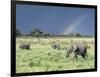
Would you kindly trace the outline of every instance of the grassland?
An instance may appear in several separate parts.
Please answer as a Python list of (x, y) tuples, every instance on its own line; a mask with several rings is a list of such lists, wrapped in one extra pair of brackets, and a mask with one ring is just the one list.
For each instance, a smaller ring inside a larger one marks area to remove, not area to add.
[[(94, 50), (94, 43), (91, 43), (95, 40), (92, 38), (81, 37), (79, 38), (71, 38), (63, 37), (65, 38), (58, 37), (52, 38), (54, 37), (50, 38), (40, 38), (36, 39), (38, 38), (29, 37), (25, 38), (19, 37), (20, 38), (16, 38), (16, 72), (19, 73), (32, 72), (49, 71), (53, 71), (66, 70), (83, 69), (90, 69), (94, 68), (94, 58), (95, 60), (94, 55), (95, 51)], [(78, 56), (78, 60), (74, 60), (73, 62), (72, 57), (73, 56), (71, 56), (67, 58), (66, 57), (66, 49), (70, 44), (70, 42), (71, 40), (79, 42), (83, 41), (86, 42), (86, 43), (89, 47), (87, 51), (88, 51), (88, 56), (87, 60), (85, 60), (80, 56)], [(24, 50), (26, 49), (21, 50), (19, 47), (20, 43), (21, 44), (24, 43), (31, 43), (30, 50)], [(54, 49), (51, 47), (54, 42), (55, 42), (61, 45), (60, 49)]]

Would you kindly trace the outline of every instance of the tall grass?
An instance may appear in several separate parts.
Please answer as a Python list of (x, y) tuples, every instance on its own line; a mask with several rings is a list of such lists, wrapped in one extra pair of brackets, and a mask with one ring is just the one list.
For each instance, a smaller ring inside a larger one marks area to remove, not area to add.
[[(91, 44), (91, 40), (93, 40), (93, 38), (73, 38), (75, 39), (71, 38), (46, 38), (48, 39), (42, 38), (38, 39), (34, 38), (16, 38), (16, 71), (17, 73), (32, 72), (49, 71), (53, 71), (66, 70), (83, 69), (89, 69), (94, 68), (94, 54), (95, 52), (94, 50), (94, 46), (95, 45)], [(72, 55), (70, 57), (66, 58), (66, 48), (70, 45), (70, 41), (72, 40), (77, 41), (83, 41), (87, 42), (87, 44), (91, 47), (89, 48), (88, 49), (88, 56), (87, 60), (85, 60), (80, 56), (78, 56), (78, 60), (74, 60), (73, 62)], [(21, 50), (19, 47), (19, 45), (22, 43), (31, 43), (30, 50), (24, 50), (26, 49)], [(56, 42), (60, 44), (61, 49), (54, 49), (53, 50), (52, 45), (55, 41)]]

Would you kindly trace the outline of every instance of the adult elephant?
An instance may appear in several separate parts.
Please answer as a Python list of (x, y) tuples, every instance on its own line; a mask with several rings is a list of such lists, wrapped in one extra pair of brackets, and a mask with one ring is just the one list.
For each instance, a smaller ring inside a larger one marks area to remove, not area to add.
[(75, 44), (71, 45), (67, 52), (66, 53), (66, 57), (69, 57), (70, 53), (74, 53), (73, 61), (75, 59), (77, 59), (77, 55), (79, 55), (83, 57), (85, 59), (86, 59), (87, 53), (87, 47), (82, 43), (80, 44)]

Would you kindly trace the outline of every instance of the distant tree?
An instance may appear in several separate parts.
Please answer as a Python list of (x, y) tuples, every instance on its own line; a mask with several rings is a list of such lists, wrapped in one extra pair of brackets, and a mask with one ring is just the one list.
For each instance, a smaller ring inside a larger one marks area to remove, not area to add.
[(80, 33), (76, 33), (76, 37), (81, 37), (82, 35)]
[(20, 30), (18, 29), (16, 29), (16, 36), (20, 36), (21, 34)]
[(49, 33), (46, 35), (51, 36), (51, 34)]
[(45, 37), (50, 37), (52, 35), (49, 33), (44, 34)]
[(43, 34), (43, 32), (39, 29), (35, 28), (34, 27), (30, 33), (30, 35), (39, 37), (39, 36)]

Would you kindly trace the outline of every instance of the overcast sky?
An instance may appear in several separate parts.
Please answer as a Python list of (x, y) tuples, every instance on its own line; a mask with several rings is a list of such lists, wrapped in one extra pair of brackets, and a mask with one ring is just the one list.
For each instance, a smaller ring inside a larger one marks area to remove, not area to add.
[(68, 7), (63, 7), (47, 6), (43, 6), (33, 5), (17, 4), (16, 7), (16, 27), (23, 33), (29, 33), (32, 29), (33, 28), (39, 28), (44, 32), (52, 33), (57, 34), (66, 34), (78, 32), (85, 35), (94, 35), (94, 31), (95, 23), (94, 25), (95, 21), (94, 23), (95, 17), (94, 19), (95, 10), (90, 8), (84, 8)]

